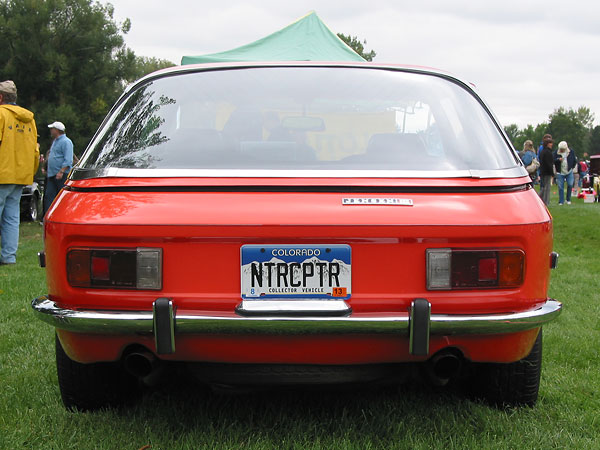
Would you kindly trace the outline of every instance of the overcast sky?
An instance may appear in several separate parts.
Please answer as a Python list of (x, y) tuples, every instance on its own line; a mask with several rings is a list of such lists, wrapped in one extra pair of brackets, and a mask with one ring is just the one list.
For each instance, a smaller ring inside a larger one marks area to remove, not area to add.
[(521, 126), (543, 122), (557, 106), (589, 106), (596, 115), (596, 124), (600, 123), (600, 3), (592, 0), (505, 0), (501, 2), (484, 0), (381, 0), (336, 2), (327, 0), (317, 2), (268, 0), (243, 1), (163, 0), (109, 0), (114, 5), (116, 20), (131, 19), (132, 27), (125, 41), (138, 55), (164, 58), (179, 64), (182, 55), (196, 55), (227, 50), (261, 38), (283, 27), (312, 10), (335, 32), (356, 35), (368, 41), (367, 48), (378, 52), (374, 62), (415, 64), (445, 69), (475, 84), (503, 124), (517, 123)]

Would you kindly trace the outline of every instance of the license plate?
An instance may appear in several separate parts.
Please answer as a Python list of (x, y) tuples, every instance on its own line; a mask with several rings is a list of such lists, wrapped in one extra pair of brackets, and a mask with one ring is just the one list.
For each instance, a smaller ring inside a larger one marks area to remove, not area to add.
[(351, 295), (351, 249), (349, 245), (341, 245), (245, 245), (241, 247), (241, 294), (243, 299), (294, 298), (349, 299)]

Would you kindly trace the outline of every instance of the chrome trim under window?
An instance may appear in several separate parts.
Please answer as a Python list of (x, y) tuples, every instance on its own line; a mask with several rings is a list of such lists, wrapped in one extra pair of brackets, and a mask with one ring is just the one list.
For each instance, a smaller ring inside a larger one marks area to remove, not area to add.
[[(175, 334), (277, 334), (281, 335), (326, 334), (387, 334), (409, 336), (409, 313), (393, 313), (388, 315), (356, 314), (344, 317), (300, 316), (288, 316), (244, 317), (237, 315), (210, 315), (176, 311), (174, 319), (175, 323)], [(106, 335), (145, 334), (149, 335), (153, 333), (153, 311), (77, 310), (61, 308), (46, 297), (41, 297), (32, 301), (32, 308), (39, 319), (59, 329), (73, 332)], [(561, 311), (562, 304), (554, 300), (549, 300), (539, 308), (527, 311), (501, 314), (463, 315), (430, 314), (430, 334), (435, 335), (494, 334), (512, 333), (536, 328), (557, 318)]]
[(527, 171), (522, 166), (516, 166), (511, 168), (494, 170), (472, 170), (438, 171), (383, 170), (286, 170), (222, 169), (136, 169), (120, 168), (90, 169), (74, 168), (69, 177), (70, 180), (81, 180), (95, 178), (170, 178), (174, 177), (205, 178), (424, 178), (428, 179), (435, 178), (520, 178), (528, 175)]

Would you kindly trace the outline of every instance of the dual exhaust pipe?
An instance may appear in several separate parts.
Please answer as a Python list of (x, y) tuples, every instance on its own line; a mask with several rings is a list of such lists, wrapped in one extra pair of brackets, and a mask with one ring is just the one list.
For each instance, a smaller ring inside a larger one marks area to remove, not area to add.
[[(124, 368), (128, 373), (137, 378), (142, 380), (146, 385), (155, 385), (157, 382), (164, 367), (156, 356), (151, 351), (144, 350), (130, 352), (126, 354), (123, 359)], [(437, 386), (443, 386), (460, 373), (463, 363), (461, 355), (454, 351), (450, 350), (443, 350), (428, 360), (425, 366), (425, 373), (432, 383)]]
[(152, 386), (156, 384), (162, 372), (163, 366), (153, 353), (149, 351), (142, 350), (140, 351), (134, 351), (126, 354), (123, 359), (124, 368), (128, 373), (144, 382), (148, 386)]
[(463, 360), (461, 355), (451, 350), (443, 350), (432, 357), (432, 358), (426, 362), (425, 371), (430, 381), (436, 386), (444, 386), (452, 379), (459, 375), (463, 365)]

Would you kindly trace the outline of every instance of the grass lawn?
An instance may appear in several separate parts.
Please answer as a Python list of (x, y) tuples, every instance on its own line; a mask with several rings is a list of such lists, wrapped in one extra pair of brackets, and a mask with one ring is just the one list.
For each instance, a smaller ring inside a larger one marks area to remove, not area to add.
[(0, 448), (122, 448), (137, 449), (150, 444), (153, 449), (186, 448), (299, 448), (369, 449), (374, 448), (499, 448), (503, 449), (526, 448), (600, 448), (600, 277), (598, 273), (600, 244), (600, 205), (575, 200), (573, 205), (559, 207), (554, 196), (551, 211), (554, 217), (555, 248), (561, 255), (558, 271), (553, 271), (550, 295), (566, 304), (562, 316), (544, 329), (544, 365), (538, 406), (532, 409), (498, 410), (469, 400), (453, 392), (413, 384), (397, 389), (355, 392), (295, 392), (233, 395), (213, 395), (184, 382), (154, 390), (132, 407), (95, 413), (69, 413), (62, 408), (55, 369), (53, 329), (34, 318), (30, 308), (31, 299), (45, 292), (45, 273), (37, 265), (35, 254), (41, 247), (42, 228), (37, 224), (23, 224), (18, 266), (0, 268)]

